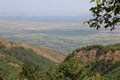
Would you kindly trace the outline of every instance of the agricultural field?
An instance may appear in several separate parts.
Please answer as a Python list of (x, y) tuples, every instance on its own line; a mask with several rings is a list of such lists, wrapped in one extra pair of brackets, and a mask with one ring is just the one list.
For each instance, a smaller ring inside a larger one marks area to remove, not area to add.
[(93, 44), (109, 44), (120, 43), (120, 30), (119, 28), (113, 31), (112, 32), (108, 29), (97, 30), (92, 28), (89, 28), (88, 25), (84, 25), (81, 23), (75, 22), (77, 23), (67, 22), (63, 23), (55, 22), (57, 23), (49, 22), (43, 22), (25, 21), (14, 21), (0, 20), (0, 39), (5, 40), (13, 41), (14, 42), (23, 42), (31, 44), (37, 46), (48, 48), (55, 50), (55, 51), (63, 53), (68, 54), (72, 53), (72, 51), (83, 46)]

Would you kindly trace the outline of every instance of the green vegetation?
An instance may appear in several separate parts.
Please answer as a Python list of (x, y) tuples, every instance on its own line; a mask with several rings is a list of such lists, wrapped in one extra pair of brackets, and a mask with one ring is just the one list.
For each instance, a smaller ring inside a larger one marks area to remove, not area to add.
[[(65, 59), (63, 63), (61, 63), (57, 68), (55, 63), (43, 57), (36, 54), (30, 49), (26, 49), (22, 47), (16, 47), (18, 46), (11, 47), (9, 48), (2, 44), (0, 44), (0, 80), (120, 80), (120, 74), (120, 44), (110, 45), (106, 46), (100, 45), (95, 45), (84, 47), (81, 48), (76, 50)], [(52, 48), (61, 52), (63, 52), (62, 51), (66, 53), (70, 51), (71, 49), (88, 44), (99, 44), (104, 43), (106, 44), (119, 42), (120, 38), (120, 34), (118, 30), (115, 33), (95, 31), (93, 29), (90, 33), (89, 30), (91, 29), (84, 28), (81, 30), (77, 28), (66, 29), (62, 27), (55, 29), (53, 29), (49, 28), (52, 30), (46, 29), (44, 28), (43, 30), (31, 27), (25, 27), (26, 25), (21, 24), (16, 27), (18, 28), (11, 28), (11, 25), (9, 26), (4, 23), (4, 25), (0, 25), (1, 30), (0, 31), (0, 35), (2, 39), (5, 39), (13, 41), (22, 41), (30, 43), (36, 45), (43, 45), (41, 46)], [(118, 0), (91, 0), (91, 2), (96, 2), (96, 6), (91, 8), (90, 10), (92, 11), (94, 18), (89, 20), (88, 23), (90, 26), (98, 29), (101, 28), (101, 24), (106, 28), (111, 27), (111, 31), (115, 28), (115, 25), (118, 25), (120, 21), (119, 15), (120, 13), (120, 1)], [(71, 27), (76, 26), (80, 26), (75, 24)], [(91, 50), (95, 50), (92, 53)], [(116, 51), (119, 51), (119, 52), (116, 53)], [(12, 26), (14, 26), (13, 23)], [(33, 23), (32, 26), (34, 26)], [(37, 34), (39, 33), (40, 35)], [(59, 35), (61, 34), (62, 36)], [(81, 36), (78, 35), (83, 35)], [(53, 67), (51, 68), (48, 67)]]
[(41, 78), (49, 68), (49, 67), (54, 68), (56, 64), (53, 62), (43, 57), (38, 55), (31, 50), (30, 49), (26, 49), (22, 47), (14, 47), (6, 48), (4, 45), (0, 44), (0, 80), (22, 80), (26, 79), (31, 80), (41, 80)]
[[(120, 51), (120, 44), (109, 45), (107, 46), (99, 45), (95, 45), (83, 47), (74, 51), (73, 52), (72, 54), (68, 55), (68, 57), (62, 63), (57, 66), (56, 65), (56, 64), (45, 58), (36, 54), (30, 49), (26, 49), (22, 47), (18, 46), (7, 47), (1, 43), (0, 46), (0, 64), (3, 64), (1, 65), (0, 66), (0, 79), (3, 80), (119, 80), (120, 78), (120, 57), (119, 59), (120, 54), (118, 52), (117, 56), (113, 55), (111, 56), (115, 57), (111, 59), (110, 54), (117, 54), (114, 52), (119, 51)], [(90, 53), (91, 50), (95, 50), (97, 56), (94, 57), (96, 57), (95, 60), (92, 60), (94, 56), (93, 53)], [(87, 60), (87, 59), (89, 60), (86, 64), (83, 59)], [(82, 55), (80, 54), (88, 54), (81, 57), (78, 57)], [(82, 51), (85, 53), (80, 53), (78, 52)], [(75, 55), (76, 53), (81, 55)], [(113, 52), (111, 53), (108, 52), (111, 51)], [(110, 55), (105, 55), (106, 53), (108, 54)], [(88, 56), (88, 55), (92, 55), (93, 56)], [(102, 54), (104, 55), (101, 55)]]
[[(47, 77), (51, 77), (51, 79), (50, 78), (48, 79), (44, 79), (46, 80), (119, 80), (120, 78), (120, 57), (118, 61), (114, 61), (114, 59), (108, 60), (104, 59), (100, 60), (99, 58), (98, 59), (93, 61), (92, 60), (89, 62), (85, 64), (80, 61), (84, 58), (79, 58), (72, 54), (70, 54), (64, 61), (56, 70), (57, 71), (52, 71), (52, 75), (50, 70), (46, 73), (50, 73), (45, 76)], [(80, 51), (87, 50), (86, 52), (88, 52), (93, 49), (100, 48), (105, 48), (108, 50), (106, 51), (111, 51), (111, 49), (116, 51), (119, 50), (120, 52), (120, 44), (116, 44), (114, 45), (110, 45), (106, 46), (98, 45), (89, 46), (79, 49), (79, 51), (77, 49), (77, 53)], [(105, 50), (104, 54), (107, 53)], [(84, 53), (78, 53), (81, 54), (86, 54)], [(113, 51), (112, 54), (115, 54)], [(98, 57), (100, 57), (100, 56), (101, 55), (97, 56)], [(102, 52), (98, 53), (101, 54), (101, 53)]]
[(28, 62), (25, 62), (22, 67), (22, 70), (20, 74), (20, 78), (22, 78), (30, 80), (40, 80), (42, 76), (42, 72), (41, 71), (43, 70), (41, 70), (39, 65), (34, 65)]
[(93, 49), (98, 49), (99, 51), (99, 53), (107, 53), (109, 51), (116, 52), (114, 51), (120, 50), (120, 44), (115, 44), (113, 45), (104, 46), (102, 45), (94, 45), (83, 47), (79, 49), (77, 49), (73, 52), (78, 52), (82, 50), (89, 51)]
[(111, 27), (111, 30), (115, 29), (116, 24), (118, 27), (119, 25), (120, 19), (119, 14), (120, 16), (120, 1), (118, 0), (91, 0), (91, 2), (95, 2), (96, 4), (97, 5), (93, 7), (89, 10), (93, 13), (94, 18), (89, 20), (88, 23), (90, 26), (91, 27), (97, 28), (98, 29), (102, 27), (104, 23), (104, 27), (106, 28)]

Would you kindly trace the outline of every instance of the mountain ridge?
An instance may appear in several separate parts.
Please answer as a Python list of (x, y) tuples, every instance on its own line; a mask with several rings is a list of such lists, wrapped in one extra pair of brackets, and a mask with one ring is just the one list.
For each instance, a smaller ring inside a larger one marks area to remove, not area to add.
[(83, 47), (74, 51), (73, 51), (72, 55), (75, 57), (79, 58), (83, 63), (87, 63), (93, 61), (100, 60), (104, 60), (102, 59), (107, 60), (113, 60), (115, 62), (120, 60), (120, 44), (116, 44), (112, 45), (108, 45), (106, 46), (100, 45), (94, 45)]
[[(77, 49), (71, 54), (67, 56), (63, 63), (61, 63), (59, 67), (55, 72), (54, 74), (58, 74), (56, 75), (58, 76), (54, 75), (53, 80), (58, 80), (56, 79), (63, 80), (120, 80), (120, 74), (119, 76), (120, 72), (120, 44), (115, 44), (113, 45), (106, 45), (108, 46), (100, 45), (92, 45), (84, 47)], [(51, 75), (46, 76), (49, 77), (53, 75)], [(50, 79), (45, 79), (48, 80), (52, 80)], [(50, 73), (49, 71), (48, 73)]]
[(26, 49), (30, 49), (34, 51), (35, 53), (48, 59), (56, 63), (61, 63), (65, 58), (65, 56), (61, 54), (56, 52), (53, 50), (48, 49), (46, 48), (42, 48), (30, 45), (25, 43), (19, 42), (14, 42), (16, 43), (6, 41), (4, 40), (0, 40), (0, 44), (1, 44), (5, 45), (6, 48), (15, 47), (24, 47)]
[[(56, 53), (57, 54), (59, 54), (56, 56), (62, 55), (55, 52), (51, 50), (45, 49), (40, 48), (42, 49), (37, 48), (38, 51), (38, 53), (35, 52), (36, 48), (37, 47), (35, 47), (31, 45), (25, 44), (23, 46), (23, 43), (16, 43), (3, 40), (0, 40), (0, 80), (23, 80), (25, 79), (21, 79), (19, 78), (24, 78), (23, 73), (23, 72), (28, 73), (30, 73), (31, 75), (31, 70), (34, 70), (32, 71), (33, 73), (35, 72), (33, 71), (38, 72), (40, 73), (35, 73), (40, 75), (38, 76), (43, 76), (43, 74), (45, 74), (49, 69), (50, 68), (55, 69), (53, 68), (57, 68), (55, 67), (62, 62), (61, 58), (59, 59), (58, 57), (58, 61), (55, 57), (54, 59)], [(46, 55), (43, 56), (43, 51), (45, 55), (46, 53)], [(47, 52), (44, 50), (48, 50)], [(54, 55), (51, 55), (53, 54), (54, 52)], [(27, 47), (25, 46), (27, 45)], [(49, 54), (50, 52), (51, 54)], [(47, 54), (47, 58), (46, 56)]]

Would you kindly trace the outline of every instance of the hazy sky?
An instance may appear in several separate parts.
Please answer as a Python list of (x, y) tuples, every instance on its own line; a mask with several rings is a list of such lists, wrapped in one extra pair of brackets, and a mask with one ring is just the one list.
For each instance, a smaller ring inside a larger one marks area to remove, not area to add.
[(77, 16), (85, 14), (89, 12), (88, 10), (92, 4), (88, 3), (91, 1), (89, 0), (0, 0), (0, 16), (12, 16), (10, 15), (15, 16), (67, 16), (65, 15), (70, 16)]

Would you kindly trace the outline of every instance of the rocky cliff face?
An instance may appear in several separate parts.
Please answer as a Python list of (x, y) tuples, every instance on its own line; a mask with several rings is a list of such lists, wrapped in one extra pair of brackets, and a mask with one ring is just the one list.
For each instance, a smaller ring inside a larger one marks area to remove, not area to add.
[[(101, 46), (101, 47), (96, 45), (96, 47), (94, 46), (93, 48), (89, 49), (87, 49), (89, 47), (85, 47), (83, 48), (85, 49), (82, 48), (78, 50), (75, 50), (72, 54), (73, 56), (79, 58), (81, 62), (85, 63), (86, 64), (89, 62), (99, 60), (109, 60), (113, 62), (120, 61), (120, 52), (119, 47), (116, 48), (115, 49), (113, 44), (109, 49), (109, 46)], [(88, 46), (91, 47), (93, 46)], [(105, 50), (106, 49), (108, 50)]]
[[(58, 74), (57, 77), (58, 79), (58, 75), (60, 76), (60, 80), (67, 80), (67, 79), (72, 80), (120, 80), (120, 74), (119, 76), (120, 72), (120, 44), (116, 44), (114, 45), (110, 45), (106, 46), (100, 45), (95, 45), (83, 47), (79, 49), (76, 49), (72, 54), (68, 55), (68, 56), (60, 66), (57, 71), (58, 71), (57, 74)], [(61, 78), (61, 74), (63, 75), (62, 79)]]

